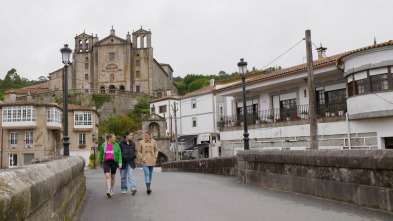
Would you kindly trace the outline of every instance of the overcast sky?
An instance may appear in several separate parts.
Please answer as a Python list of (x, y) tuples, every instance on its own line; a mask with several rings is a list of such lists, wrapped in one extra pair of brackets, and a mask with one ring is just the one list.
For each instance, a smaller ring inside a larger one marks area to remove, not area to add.
[[(84, 32), (97, 34), (101, 40), (109, 35), (112, 24), (118, 36), (124, 38), (128, 31), (138, 30), (142, 25), (145, 30), (151, 29), (154, 58), (161, 63), (169, 63), (174, 70), (174, 76), (184, 76), (188, 74), (217, 74), (221, 70), (231, 73), (236, 71), (239, 58), (244, 57), (250, 70), (253, 66), (259, 69), (263, 67), (304, 38), (305, 29), (310, 29), (314, 43), (328, 48), (327, 55), (333, 55), (373, 44), (374, 35), (379, 43), (393, 39), (392, 22), (393, 0), (312, 0), (308, 1), (302, 0), (235, 0), (195, 0), (191, 1), (185, 0), (112, 0), (0, 0), (0, 78), (4, 78), (8, 70), (15, 68), (21, 76), (32, 80), (56, 70), (62, 67), (60, 49), (67, 42), (73, 50), (75, 35)], [(269, 66), (279, 65), (285, 68), (305, 62), (305, 41)], [(314, 59), (317, 54), (314, 49)]]

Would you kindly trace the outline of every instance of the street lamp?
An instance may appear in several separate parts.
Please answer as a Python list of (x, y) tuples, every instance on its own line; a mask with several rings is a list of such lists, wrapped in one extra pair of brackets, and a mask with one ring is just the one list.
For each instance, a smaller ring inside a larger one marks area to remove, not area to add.
[(244, 139), (244, 150), (249, 150), (249, 135), (247, 127), (247, 119), (246, 100), (245, 79), (245, 77), (247, 70), (247, 62), (244, 61), (244, 58), (241, 58), (237, 65), (238, 65), (239, 69), (239, 72), (242, 78), (243, 99), (243, 114), (244, 136), (243, 141)]
[(67, 73), (68, 69), (68, 66), (70, 62), (70, 56), (72, 52), (72, 51), (68, 46), (66, 43), (63, 48), (59, 49), (62, 54), (62, 62), (64, 65), (64, 85), (63, 89), (64, 93), (63, 98), (64, 99), (63, 106), (64, 126), (63, 136), (64, 156), (69, 156), (69, 146), (68, 125), (68, 99), (67, 101), (68, 93), (68, 77)]

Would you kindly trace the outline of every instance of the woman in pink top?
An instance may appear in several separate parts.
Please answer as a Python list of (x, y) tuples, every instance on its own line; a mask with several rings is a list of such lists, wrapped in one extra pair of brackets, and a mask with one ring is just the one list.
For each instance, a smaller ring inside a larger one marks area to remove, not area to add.
[(116, 141), (115, 143), (116, 138), (115, 135), (111, 134), (107, 134), (106, 137), (106, 142), (102, 144), (100, 151), (100, 156), (99, 161), (102, 168), (103, 166), (106, 179), (107, 192), (107, 196), (110, 197), (114, 194), (113, 192), (113, 188), (115, 181), (115, 176), (117, 168), (121, 168), (122, 166), (122, 161), (121, 150), (119, 145)]

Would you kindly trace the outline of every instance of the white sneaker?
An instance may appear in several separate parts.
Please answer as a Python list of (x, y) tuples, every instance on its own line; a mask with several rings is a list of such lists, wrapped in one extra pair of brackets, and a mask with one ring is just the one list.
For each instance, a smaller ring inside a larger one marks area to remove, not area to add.
[(126, 194), (126, 191), (124, 190), (122, 190), (122, 194)]
[(110, 195), (113, 196), (114, 194), (113, 190), (111, 188), (110, 193)]

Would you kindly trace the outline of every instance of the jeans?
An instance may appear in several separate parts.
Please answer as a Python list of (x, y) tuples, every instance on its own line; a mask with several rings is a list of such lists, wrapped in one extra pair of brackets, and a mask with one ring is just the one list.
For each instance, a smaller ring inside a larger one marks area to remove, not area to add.
[(143, 163), (142, 166), (144, 172), (145, 178), (145, 182), (147, 183), (151, 183), (153, 171), (154, 166), (145, 166)]
[(136, 188), (136, 183), (134, 175), (134, 169), (132, 168), (131, 167), (129, 163), (127, 163), (126, 168), (120, 170), (121, 178), (121, 187), (122, 191), (127, 191), (127, 177), (129, 182), (130, 190)]

